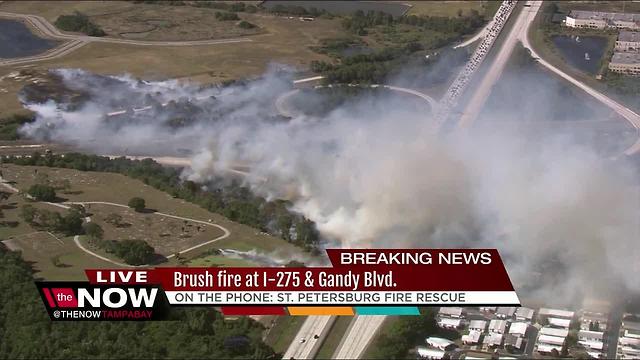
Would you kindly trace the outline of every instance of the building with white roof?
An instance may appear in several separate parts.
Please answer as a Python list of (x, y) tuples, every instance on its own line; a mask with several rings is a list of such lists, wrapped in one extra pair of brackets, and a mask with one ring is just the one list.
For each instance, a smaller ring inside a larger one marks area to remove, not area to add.
[(618, 52), (640, 52), (640, 32), (628, 31), (623, 30), (619, 33), (616, 41), (614, 50)]
[(557, 345), (561, 346), (565, 344), (566, 337), (561, 337), (546, 335), (539, 335), (538, 339), (538, 343), (541, 344)]
[(523, 345), (523, 338), (512, 334), (506, 334), (504, 337), (504, 346), (507, 347), (509, 346), (519, 350), (522, 349)]
[(565, 328), (569, 328), (571, 323), (571, 319), (565, 319), (549, 317), (548, 320), (549, 325), (556, 327)]
[(503, 336), (503, 334), (499, 333), (491, 333), (487, 336), (485, 336), (484, 341), (485, 344), (490, 347), (498, 347), (502, 346)]
[(604, 332), (599, 331), (595, 331), (581, 330), (578, 334), (578, 340), (579, 344), (583, 345), (585, 348), (593, 350), (602, 351), (604, 347), (604, 342), (603, 344), (604, 336)]
[(439, 310), (439, 315), (448, 317), (457, 318), (463, 318), (464, 316), (464, 312), (463, 308), (459, 307), (441, 307)]
[(554, 349), (559, 352), (562, 350), (562, 346), (546, 344), (537, 344), (536, 346), (536, 350), (541, 353), (548, 354), (552, 353)]
[(437, 320), (437, 323), (439, 327), (447, 329), (456, 329), (461, 327), (462, 325), (462, 319), (456, 319), (443, 317)]
[(443, 359), (445, 356), (445, 351), (440, 350), (436, 349), (432, 349), (425, 347), (419, 347), (418, 346), (417, 351), (419, 357), (425, 359)]
[(450, 340), (444, 338), (436, 337), (430, 337), (425, 340), (427, 344), (433, 347), (441, 350), (445, 350), (455, 344), (454, 343), (454, 342)]
[(495, 312), (496, 317), (503, 319), (509, 319), (513, 317), (516, 311), (516, 307), (498, 307), (496, 313)]
[(478, 331), (483, 332), (486, 330), (487, 325), (487, 321), (483, 320), (471, 320), (469, 323), (469, 327), (468, 325), (469, 330), (474, 330)]
[(602, 313), (595, 312), (583, 311), (581, 318), (581, 330), (588, 330), (599, 329), (599, 331), (606, 331), (608, 319), (606, 315)]
[(482, 332), (476, 330), (472, 330), (467, 334), (462, 336), (461, 339), (464, 344), (470, 345), (474, 345), (479, 343)]
[(506, 332), (507, 325), (507, 321), (505, 320), (500, 320), (494, 319), (490, 321), (489, 326), (489, 332), (502, 334)]
[(565, 25), (569, 27), (601, 29), (609, 28), (628, 29), (640, 29), (640, 14), (628, 13), (601, 12), (593, 11), (573, 10), (565, 17)]
[(539, 313), (540, 316), (552, 317), (561, 318), (571, 319), (573, 318), (575, 313), (572, 311), (547, 308), (540, 308)]
[(524, 321), (531, 322), (533, 318), (534, 314), (534, 310), (530, 308), (524, 307), (520, 307), (516, 309), (515, 316), (517, 321)]
[(615, 52), (611, 60), (608, 65), (609, 70), (619, 73), (631, 75), (636, 75), (640, 74), (640, 53), (620, 52)]
[(496, 311), (497, 307), (479, 307), (480, 311), (485, 312), (490, 312), (494, 313)]
[(510, 325), (509, 332), (509, 334), (511, 334), (519, 336), (524, 337), (529, 326), (530, 325), (524, 322), (515, 322)]
[(561, 337), (563, 337), (563, 338), (568, 336), (569, 331), (568, 329), (560, 328), (553, 328), (545, 326), (546, 327), (542, 327), (539, 331), (539, 334), (546, 335)]

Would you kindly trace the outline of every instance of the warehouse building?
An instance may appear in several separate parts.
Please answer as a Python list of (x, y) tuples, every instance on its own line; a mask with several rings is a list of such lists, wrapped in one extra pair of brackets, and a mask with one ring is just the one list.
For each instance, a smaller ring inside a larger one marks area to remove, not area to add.
[(630, 13), (599, 12), (593, 11), (573, 10), (565, 17), (565, 25), (569, 27), (580, 28), (602, 29), (609, 28), (627, 29), (636, 30), (640, 29), (640, 14)]
[(640, 53), (631, 53), (615, 52), (608, 66), (609, 70), (619, 73), (631, 75), (640, 75)]
[(640, 52), (640, 32), (628, 31), (622, 30), (619, 34), (617, 40), (615, 44), (615, 52)]

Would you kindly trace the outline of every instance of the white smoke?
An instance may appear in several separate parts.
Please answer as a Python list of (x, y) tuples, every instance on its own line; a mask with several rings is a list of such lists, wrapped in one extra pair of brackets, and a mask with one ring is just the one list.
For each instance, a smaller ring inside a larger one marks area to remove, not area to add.
[[(392, 97), (362, 100), (342, 106), (321, 119), (306, 117), (272, 122), (274, 98), (287, 90), (287, 80), (271, 73), (246, 86), (204, 90), (175, 82), (141, 83), (129, 77), (115, 78), (130, 93), (156, 94), (168, 102), (173, 95), (194, 98), (203, 94), (216, 96), (216, 100), (198, 105), (197, 122), (175, 130), (158, 124), (168, 116), (159, 110), (139, 123), (128, 121), (117, 126), (107, 125), (102, 115), (126, 97), (112, 98), (106, 88), (100, 94), (101, 100), (88, 102), (79, 109), (70, 111), (53, 102), (26, 105), (38, 115), (36, 122), (25, 127), (23, 131), (34, 136), (43, 132), (57, 141), (73, 140), (81, 146), (99, 151), (127, 148), (138, 148), (148, 154), (162, 155), (171, 148), (187, 147), (194, 152), (192, 166), (183, 176), (204, 183), (225, 175), (225, 171), (239, 164), (248, 165), (250, 173), (244, 180), (257, 193), (270, 198), (285, 198), (292, 201), (294, 209), (314, 221), (322, 234), (340, 246), (352, 247), (495, 247), (499, 249), (515, 285), (520, 288), (537, 289), (568, 299), (577, 292), (609, 291), (619, 285), (637, 291), (640, 287), (636, 276), (640, 259), (640, 249), (637, 245), (639, 205), (637, 181), (624, 160), (613, 161), (602, 157), (592, 147), (578, 144), (566, 134), (532, 138), (517, 129), (487, 127), (473, 131), (445, 136), (432, 131), (428, 113), (406, 109)], [(94, 82), (89, 74), (60, 72), (64, 77), (91, 89)], [(143, 142), (156, 143), (160, 139), (162, 147), (154, 147)]]

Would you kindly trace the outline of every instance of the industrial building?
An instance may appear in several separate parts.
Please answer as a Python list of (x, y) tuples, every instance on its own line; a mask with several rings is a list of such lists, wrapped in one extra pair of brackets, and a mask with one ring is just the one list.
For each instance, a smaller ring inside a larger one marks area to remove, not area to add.
[(611, 71), (624, 74), (632, 75), (636, 75), (640, 74), (640, 53), (634, 53), (616, 52), (609, 63), (608, 67)]
[(594, 11), (573, 10), (565, 17), (565, 25), (569, 27), (580, 28), (601, 29), (612, 28), (636, 30), (640, 29), (640, 14), (630, 13), (599, 12)]
[(617, 52), (640, 52), (640, 32), (631, 31), (627, 31), (623, 30), (619, 34), (616, 41), (614, 50)]

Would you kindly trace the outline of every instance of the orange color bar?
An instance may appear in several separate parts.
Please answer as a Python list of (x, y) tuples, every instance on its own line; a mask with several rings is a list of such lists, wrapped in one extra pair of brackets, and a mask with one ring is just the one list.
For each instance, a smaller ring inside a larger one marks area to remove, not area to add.
[(341, 315), (352, 316), (354, 315), (354, 311), (352, 307), (287, 307), (288, 311), (290, 315), (298, 316), (317, 315)]

